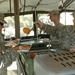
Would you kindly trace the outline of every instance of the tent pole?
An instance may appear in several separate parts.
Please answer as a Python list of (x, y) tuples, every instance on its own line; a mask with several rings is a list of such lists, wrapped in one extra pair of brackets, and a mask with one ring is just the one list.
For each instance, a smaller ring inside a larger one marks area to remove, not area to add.
[(16, 38), (20, 38), (20, 29), (19, 16), (19, 0), (14, 0), (14, 14), (15, 26), (15, 36)]

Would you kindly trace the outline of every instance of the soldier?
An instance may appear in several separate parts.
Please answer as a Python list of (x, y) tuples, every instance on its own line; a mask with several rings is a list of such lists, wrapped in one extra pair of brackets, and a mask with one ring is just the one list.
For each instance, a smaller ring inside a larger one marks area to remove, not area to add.
[(16, 51), (14, 51), (18, 49), (19, 48), (15, 47), (13, 49), (9, 47), (6, 47), (5, 44), (4, 37), (2, 33), (1, 32), (2, 32), (2, 28), (4, 28), (4, 23), (6, 23), (6, 21), (4, 19), (4, 14), (0, 13), (0, 71), (0, 75), (7, 75), (7, 67), (11, 65), (14, 60), (18, 55)]
[(50, 18), (53, 23), (54, 21), (55, 26), (51, 26), (43, 23), (39, 21), (34, 22), (34, 24), (35, 24), (46, 33), (52, 35), (55, 33), (56, 33), (57, 29), (60, 29), (60, 27), (63, 27), (63, 24), (59, 23), (59, 21), (60, 15), (58, 10), (51, 10), (49, 13)]
[[(65, 36), (63, 34), (64, 33), (64, 27), (67, 27), (59, 22), (59, 19), (60, 19), (60, 14), (58, 10), (52, 10), (49, 12), (49, 15), (52, 22), (54, 22), (55, 26), (48, 25), (41, 22), (40, 21), (37, 21), (33, 23), (35, 24), (42, 30), (46, 33), (50, 35), (51, 43), (52, 44), (52, 47), (56, 47), (56, 46), (59, 47), (59, 46), (62, 46), (60, 44), (62, 44), (62, 40), (61, 39)], [(60, 38), (62, 38), (60, 39)], [(60, 41), (61, 40), (61, 41)]]
[(37, 21), (33, 24), (35, 24), (46, 33), (49, 34), (50, 34), (50, 38), (51, 42), (53, 48), (57, 48), (62, 49), (69, 50), (70, 48), (71, 47), (75, 44), (74, 39), (75, 41), (75, 12), (72, 13), (74, 14), (72, 14), (74, 18), (73, 23), (74, 21), (74, 25), (69, 25), (67, 26), (60, 23), (59, 20), (60, 16), (58, 15), (60, 15), (58, 11), (59, 10), (53, 10), (49, 12), (49, 15), (52, 22), (54, 22), (55, 26), (53, 26), (47, 25), (39, 21)]

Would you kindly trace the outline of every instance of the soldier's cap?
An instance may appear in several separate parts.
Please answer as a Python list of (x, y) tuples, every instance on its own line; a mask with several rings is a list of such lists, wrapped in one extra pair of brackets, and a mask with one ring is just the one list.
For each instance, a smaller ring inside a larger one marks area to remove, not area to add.
[(71, 15), (74, 17), (75, 17), (75, 9)]
[(59, 11), (54, 9), (54, 10), (49, 11), (49, 15), (47, 16), (56, 15), (56, 14), (59, 15), (60, 14)]
[(3, 23), (7, 23), (4, 19), (4, 14), (2, 13), (0, 13), (0, 22)]

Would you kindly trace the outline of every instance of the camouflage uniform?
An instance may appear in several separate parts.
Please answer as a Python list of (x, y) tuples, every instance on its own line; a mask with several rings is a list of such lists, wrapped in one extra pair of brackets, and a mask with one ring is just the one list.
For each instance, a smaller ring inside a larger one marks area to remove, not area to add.
[(66, 49), (67, 51), (70, 47), (71, 46), (75, 44), (74, 39), (75, 41), (75, 29), (73, 25), (68, 26), (62, 25), (60, 22), (59, 24), (54, 26), (46, 25), (43, 26), (42, 29), (45, 33), (49, 34), (50, 36), (51, 43), (53, 48)]
[(63, 30), (65, 30), (64, 35), (63, 44), (64, 48), (68, 49), (72, 46), (75, 46), (75, 29), (74, 25), (69, 25), (71, 26), (65, 26), (67, 27)]
[(11, 62), (15, 60), (15, 57), (17, 57), (17, 53), (15, 52), (10, 48), (5, 47), (5, 43), (3, 35), (0, 33), (0, 75), (7, 75), (7, 67), (11, 65), (13, 63)]

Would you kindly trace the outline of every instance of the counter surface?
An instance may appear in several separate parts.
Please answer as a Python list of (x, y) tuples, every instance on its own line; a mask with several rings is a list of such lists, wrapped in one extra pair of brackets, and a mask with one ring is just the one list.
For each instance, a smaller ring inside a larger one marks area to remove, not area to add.
[(34, 64), (34, 69), (36, 73), (36, 75), (75, 75), (75, 53), (71, 53), (68, 51), (58, 50), (60, 51), (58, 51), (55, 53), (49, 52), (49, 54), (40, 54), (35, 57)]

